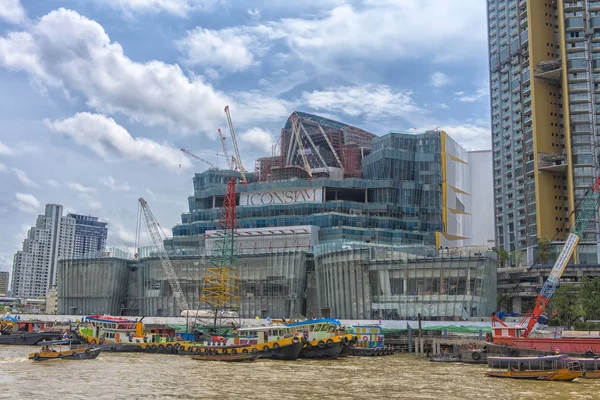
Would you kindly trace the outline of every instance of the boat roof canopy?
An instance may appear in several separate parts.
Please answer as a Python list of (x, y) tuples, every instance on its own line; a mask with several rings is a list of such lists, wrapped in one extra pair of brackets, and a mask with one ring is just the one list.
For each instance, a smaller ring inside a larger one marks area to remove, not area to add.
[(44, 341), (38, 342), (38, 345), (44, 345), (42, 346), (49, 345), (64, 345), (69, 344), (73, 341), (69, 339), (65, 340), (61, 340), (49, 341)]
[(320, 318), (322, 319), (317, 319), (302, 321), (287, 324), (285, 325), (289, 327), (309, 325), (321, 323), (328, 323), (336, 325), (341, 325), (341, 323), (339, 320), (331, 318)]

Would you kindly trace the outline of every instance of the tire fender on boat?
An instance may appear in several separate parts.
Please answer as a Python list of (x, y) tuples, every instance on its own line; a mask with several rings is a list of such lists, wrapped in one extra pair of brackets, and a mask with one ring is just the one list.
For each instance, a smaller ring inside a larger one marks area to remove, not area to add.
[(594, 353), (590, 350), (589, 350), (585, 352), (585, 356), (591, 358), (595, 357), (594, 356)]
[(263, 346), (262, 351), (266, 351), (265, 352), (270, 350), (270, 349), (268, 345), (264, 345), (266, 346)]
[(252, 354), (257, 354), (258, 353), (258, 349), (257, 348), (253, 348), (252, 350)]
[(333, 344), (334, 343), (332, 339), (327, 339), (326, 343), (328, 347), (331, 347)]
[(321, 340), (319, 340), (318, 345), (319, 348), (324, 348), (325, 346), (325, 342), (324, 342)]
[(474, 352), (472, 352), (472, 356), (473, 360), (479, 360), (481, 357), (480, 353), (476, 351)]
[(248, 349), (244, 348), (243, 350), (242, 348), (242, 353), (244, 354), (248, 354)]
[(279, 343), (275, 342), (272, 347), (274, 348), (272, 349), (278, 349), (280, 347)]
[(353, 351), (353, 355), (359, 355), (360, 353), (360, 352), (356, 347)]
[(347, 345), (348, 345), (349, 341), (347, 337), (345, 335), (341, 340), (342, 344)]
[(40, 357), (39, 353), (35, 353), (34, 355), (34, 359), (37, 360), (41, 359), (40, 358)]
[(296, 336), (292, 338), (292, 342), (296, 344), (300, 342), (300, 339)]

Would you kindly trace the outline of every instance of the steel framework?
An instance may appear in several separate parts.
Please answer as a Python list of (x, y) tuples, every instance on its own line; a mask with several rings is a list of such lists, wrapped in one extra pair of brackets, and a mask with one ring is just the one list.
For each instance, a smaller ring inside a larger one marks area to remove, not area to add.
[(214, 246), (211, 252), (210, 261), (213, 267), (207, 269), (202, 288), (200, 300), (212, 307), (215, 313), (214, 322), (216, 327), (219, 312), (228, 309), (239, 310), (240, 293), (239, 288), (239, 274), (236, 267), (237, 255), (236, 224), (236, 198), (235, 189), (236, 179), (232, 178), (227, 185), (227, 190), (219, 220), (217, 235), (214, 241)]

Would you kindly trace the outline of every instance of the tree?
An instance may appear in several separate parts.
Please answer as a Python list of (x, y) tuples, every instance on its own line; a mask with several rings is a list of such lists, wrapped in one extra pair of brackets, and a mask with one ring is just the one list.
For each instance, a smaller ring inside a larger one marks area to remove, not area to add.
[(538, 242), (536, 254), (537, 259), (539, 264), (547, 264), (550, 257), (550, 254), (552, 245), (551, 241), (547, 239), (540, 239)]
[(497, 310), (500, 311), (508, 305), (509, 295), (509, 294), (498, 293), (497, 296)]
[(572, 285), (565, 285), (559, 287), (554, 294), (549, 304), (549, 308), (554, 321), (563, 326), (571, 327), (575, 322), (579, 318), (582, 316), (582, 309), (580, 305), (579, 296), (580, 288)]
[(505, 249), (501, 248), (493, 247), (492, 250), (493, 251), (497, 254), (498, 258), (499, 266), (504, 268), (506, 264), (509, 259), (509, 254)]
[(596, 277), (596, 278), (583, 277), (579, 289), (579, 293), (578, 302), (581, 308), (582, 314), (585, 320), (600, 320), (600, 278)]

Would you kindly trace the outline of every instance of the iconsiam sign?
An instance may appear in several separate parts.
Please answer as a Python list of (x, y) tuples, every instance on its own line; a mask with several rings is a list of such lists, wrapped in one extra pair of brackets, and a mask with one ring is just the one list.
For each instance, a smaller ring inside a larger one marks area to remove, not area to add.
[(317, 188), (301, 188), (266, 191), (258, 191), (245, 193), (241, 193), (240, 198), (240, 206), (254, 206), (276, 204), (286, 204), (302, 202), (323, 202), (323, 190), (322, 186)]

